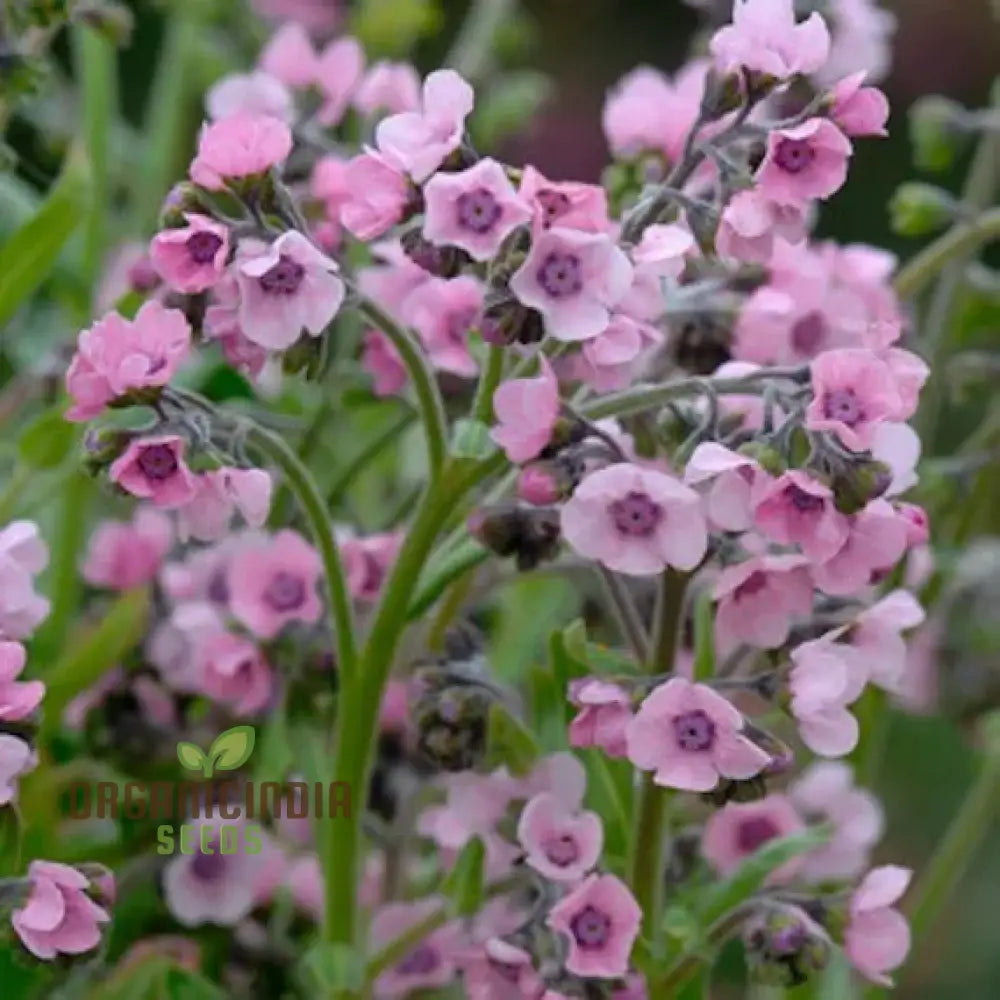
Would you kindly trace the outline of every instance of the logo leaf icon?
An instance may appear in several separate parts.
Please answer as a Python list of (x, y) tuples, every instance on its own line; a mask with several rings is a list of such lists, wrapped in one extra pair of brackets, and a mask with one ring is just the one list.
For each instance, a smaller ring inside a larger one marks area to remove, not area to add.
[(184, 768), (193, 771), (201, 772), (205, 765), (207, 759), (204, 753), (197, 745), (186, 741), (182, 741), (177, 744), (177, 757)]
[(234, 770), (246, 762), (252, 754), (255, 743), (255, 731), (253, 727), (248, 725), (241, 725), (232, 728), (220, 734), (213, 742), (209, 751), (209, 755), (212, 765), (218, 770)]

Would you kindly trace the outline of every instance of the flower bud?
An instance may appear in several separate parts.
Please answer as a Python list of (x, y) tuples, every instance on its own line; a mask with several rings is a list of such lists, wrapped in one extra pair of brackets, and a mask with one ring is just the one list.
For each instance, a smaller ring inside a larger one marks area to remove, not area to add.
[(487, 688), (473, 685), (460, 684), (441, 687), (431, 684), (415, 703), (413, 716), (417, 731), (417, 748), (430, 764), (444, 771), (459, 771), (472, 769), (483, 759), (486, 749), (488, 716), (492, 698)]
[(914, 151), (914, 162), (919, 169), (932, 172), (945, 171), (952, 165), (968, 139), (967, 114), (966, 109), (956, 102), (939, 95), (929, 95), (920, 98), (910, 107), (909, 114), (910, 136)]
[(128, 7), (113, 0), (91, 0), (91, 2), (79, 3), (73, 8), (73, 20), (91, 27), (118, 48), (127, 47), (131, 38), (134, 26), (134, 18)]
[(194, 185), (187, 181), (183, 181), (174, 185), (168, 193), (161, 206), (158, 223), (159, 229), (180, 228), (187, 224), (183, 213), (203, 213), (204, 209), (198, 190)]
[(485, 341), (496, 346), (505, 346), (515, 343), (530, 344), (540, 342), (544, 336), (544, 326), (542, 318), (538, 312), (523, 305), (510, 295), (505, 293), (488, 295), (481, 325), (482, 336)]
[(673, 354), (678, 365), (689, 373), (699, 375), (710, 375), (731, 358), (731, 326), (720, 312), (704, 311), (689, 315), (681, 322), (675, 325), (672, 341)]
[(547, 508), (529, 508), (507, 503), (479, 509), (472, 514), (467, 523), (470, 533), (487, 548), (501, 557), (515, 557), (519, 569), (525, 570), (535, 568), (542, 560), (554, 558), (557, 552), (560, 535), (560, 522), (558, 512)]
[(821, 927), (812, 921), (806, 913), (796, 907), (786, 906), (779, 909), (769, 909), (750, 921), (743, 932), (747, 963), (751, 979), (759, 983), (785, 987), (799, 986), (826, 967), (831, 953), (830, 939)]
[(957, 218), (959, 211), (958, 203), (950, 194), (936, 186), (917, 182), (909, 182), (901, 185), (896, 189), (889, 206), (893, 231), (902, 236), (917, 237), (931, 235), (945, 228)]
[(521, 470), (517, 484), (517, 494), (519, 498), (532, 505), (543, 506), (554, 504), (562, 498), (559, 479), (550, 464), (538, 462), (527, 466)]
[(929, 517), (923, 507), (910, 503), (899, 503), (897, 507), (897, 513), (906, 522), (907, 538), (908, 549), (928, 543), (930, 533)]
[(124, 452), (130, 442), (139, 435), (135, 432), (122, 429), (106, 428), (92, 428), (87, 430), (83, 443), (83, 467), (85, 472), (93, 476), (98, 476)]
[(717, 70), (711, 69), (706, 79), (700, 109), (700, 115), (706, 121), (715, 120), (739, 108), (743, 103), (742, 82), (738, 74), (720, 74)]
[(91, 884), (88, 894), (102, 907), (109, 908), (114, 905), (117, 895), (116, 881), (113, 872), (103, 865), (95, 862), (86, 862), (76, 866), (78, 870), (90, 880)]
[(436, 246), (425, 239), (420, 230), (415, 228), (404, 233), (401, 239), (402, 248), (408, 257), (423, 270), (436, 277), (449, 278), (456, 276), (464, 263), (469, 261), (468, 255), (456, 247), (446, 246)]
[(834, 475), (830, 485), (834, 494), (834, 502), (837, 510), (845, 514), (853, 514), (859, 512), (871, 501), (883, 495), (892, 483), (892, 472), (888, 465), (878, 460), (860, 458), (840, 468)]
[(302, 373), (307, 381), (314, 381), (322, 376), (325, 370), (328, 356), (327, 348), (328, 344), (327, 338), (321, 335), (320, 337), (302, 337), (284, 352), (282, 359), (282, 370), (287, 374), (293, 374)]

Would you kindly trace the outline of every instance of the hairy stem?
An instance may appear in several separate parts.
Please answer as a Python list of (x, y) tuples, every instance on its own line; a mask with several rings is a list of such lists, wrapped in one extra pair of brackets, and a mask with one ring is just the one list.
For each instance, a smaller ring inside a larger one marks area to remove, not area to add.
[(640, 662), (645, 662), (649, 655), (649, 640), (632, 596), (623, 580), (616, 574), (600, 565), (599, 570), (610, 605), (623, 638)]

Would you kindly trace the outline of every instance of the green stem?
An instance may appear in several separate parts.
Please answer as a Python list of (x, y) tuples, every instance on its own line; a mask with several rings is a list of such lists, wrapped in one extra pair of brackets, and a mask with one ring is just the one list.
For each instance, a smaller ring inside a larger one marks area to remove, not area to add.
[(602, 566), (598, 566), (599, 572), (620, 632), (639, 662), (644, 663), (649, 655), (649, 640), (632, 596), (624, 582), (619, 576)]
[(901, 298), (908, 299), (916, 297), (953, 261), (966, 258), (988, 243), (1000, 238), (1000, 208), (996, 208), (982, 214), (973, 221), (955, 226), (912, 258), (896, 275), (894, 286)]
[(288, 485), (298, 500), (319, 550), (323, 566), (336, 636), (338, 655), (338, 671), (342, 688), (348, 690), (354, 683), (356, 668), (356, 655), (353, 609), (334, 532), (324, 500), (311, 474), (288, 444), (279, 436), (255, 424), (248, 424), (247, 444), (258, 451), (280, 469)]
[(930, 862), (925, 868), (911, 897), (909, 908), (912, 934), (915, 945), (926, 935), (941, 908), (957, 887), (989, 831), (994, 828), (1000, 809), (1000, 748), (993, 746), (987, 750), (978, 774)]
[(488, 349), (486, 363), (478, 383), (471, 413), (472, 419), (489, 425), (493, 419), (493, 396), (502, 376), (505, 358), (505, 352), (503, 348), (491, 344)]
[(362, 316), (387, 336), (396, 348), (414, 386), (426, 438), (430, 479), (433, 483), (439, 476), (447, 454), (447, 422), (443, 402), (434, 374), (421, 350), (410, 333), (398, 324), (380, 307), (366, 297), (359, 296), (357, 307)]
[(454, 69), (469, 81), (474, 82), (485, 76), (492, 65), (492, 48), (498, 32), (514, 11), (515, 0), (475, 0), (444, 63)]

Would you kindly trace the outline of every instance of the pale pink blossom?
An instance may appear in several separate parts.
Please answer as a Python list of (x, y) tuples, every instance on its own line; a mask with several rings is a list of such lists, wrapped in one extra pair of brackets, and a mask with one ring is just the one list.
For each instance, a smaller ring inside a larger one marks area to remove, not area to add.
[(391, 531), (360, 537), (350, 536), (341, 541), (340, 548), (348, 586), (353, 597), (361, 602), (372, 603), (377, 599), (383, 583), (397, 556), (404, 540), (401, 531)]
[(209, 190), (222, 190), (228, 181), (236, 181), (262, 174), (283, 162), (292, 150), (292, 136), (287, 124), (273, 116), (241, 112), (203, 126), (199, 138), (197, 154), (189, 169), (191, 181)]
[(856, 593), (875, 580), (878, 574), (893, 567), (903, 556), (907, 547), (907, 521), (896, 513), (891, 504), (884, 500), (878, 499), (871, 502), (860, 512), (849, 519), (849, 531), (843, 544), (834, 555), (824, 562), (811, 568), (813, 582), (818, 589), (829, 595), (847, 595)]
[(662, 317), (665, 310), (664, 282), (677, 280), (684, 271), (688, 259), (695, 251), (695, 240), (690, 231), (680, 224), (654, 224), (645, 229), (639, 242), (631, 251), (630, 255), (633, 266), (633, 278), (631, 287), (618, 307), (636, 318), (652, 322)]
[(203, 215), (185, 213), (186, 227), (161, 230), (150, 244), (150, 257), (159, 274), (171, 288), (187, 293), (202, 292), (216, 284), (224, 272), (229, 249), (229, 235), (226, 227)]
[(821, 68), (829, 55), (830, 36), (823, 18), (814, 12), (804, 22), (796, 23), (793, 0), (734, 0), (733, 23), (720, 28), (711, 39), (709, 47), (718, 69), (726, 74), (745, 69), (784, 81), (797, 74), (810, 74)]
[(262, 652), (251, 640), (221, 630), (197, 644), (195, 667), (198, 679), (198, 689), (213, 700), (223, 703), (238, 717), (251, 717), (260, 713), (270, 702), (275, 686), (273, 673)]
[(892, 477), (890, 484), (883, 495), (887, 497), (893, 497), (905, 492), (917, 483), (916, 469), (921, 455), (921, 441), (916, 431), (905, 423), (886, 422), (881, 424), (875, 429), (870, 450), (874, 458), (884, 463), (889, 467)]
[(555, 182), (548, 179), (532, 166), (527, 164), (523, 170), (519, 193), (522, 199), (532, 206), (534, 214), (534, 226), (537, 230), (557, 227), (593, 233), (606, 233), (612, 228), (608, 213), (607, 194), (601, 186), (572, 181)]
[(432, 72), (423, 83), (421, 107), (419, 111), (407, 111), (383, 119), (376, 128), (376, 142), (380, 151), (397, 161), (418, 184), (424, 182), (462, 142), (465, 120), (474, 107), (474, 93), (472, 87), (455, 71), (447, 69)]
[(668, 474), (623, 461), (587, 475), (561, 511), (562, 536), (579, 555), (596, 560), (611, 570), (635, 576), (654, 576), (668, 566), (689, 571), (701, 562), (707, 547), (707, 530), (698, 494)]
[(245, 337), (239, 322), (240, 295), (237, 280), (230, 269), (212, 290), (210, 304), (206, 310), (202, 331), (207, 339), (218, 341), (226, 360), (237, 369), (252, 379), (258, 378), (263, 371), (268, 358), (268, 350)]
[(497, 937), (490, 937), (481, 945), (469, 950), (462, 957), (463, 986), (470, 1000), (538, 1000), (544, 989), (543, 982), (534, 968), (530, 953)]
[(748, 530), (753, 522), (754, 498), (767, 485), (769, 478), (752, 458), (733, 451), (718, 442), (703, 442), (696, 447), (684, 470), (684, 482), (703, 495), (707, 520), (716, 530), (740, 532)]
[(91, 536), (81, 574), (90, 585), (117, 590), (125, 590), (151, 582), (156, 576), (172, 544), (173, 532), (169, 517), (155, 510), (141, 507), (130, 522), (105, 520), (98, 524)]
[[(442, 848), (449, 850), (460, 850), (474, 836), (484, 837), (491, 833), (519, 791), (518, 786), (506, 773), (497, 771), (487, 776), (464, 771), (448, 776), (444, 782), (447, 794), (445, 804), (426, 808), (419, 817), (417, 828), (420, 833), (431, 838)], [(578, 801), (569, 804), (572, 809), (580, 805)]]
[(109, 922), (110, 914), (87, 895), (94, 885), (81, 871), (66, 865), (48, 861), (37, 860), (30, 863), (28, 870), (29, 893), (25, 904), (14, 909), (11, 916), (11, 925), (24, 947), (39, 959), (48, 961), (63, 955), (78, 955), (95, 949), (101, 942), (101, 925)]
[(49, 601), (34, 590), (34, 578), (48, 564), (48, 548), (40, 537), (36, 523), (21, 519), (10, 523), (0, 531), (0, 639), (22, 640), (28, 638), (39, 624), (47, 617), (50, 609)]
[(16, 801), (18, 792), (18, 780), (26, 773), (34, 770), (38, 763), (37, 756), (27, 742), (15, 736), (0, 732), (0, 808)]
[(891, 42), (897, 23), (897, 16), (880, 6), (876, 0), (831, 0), (828, 7), (832, 38), (828, 60), (815, 74), (821, 84), (829, 84), (850, 74), (865, 71), (869, 79), (876, 81), (883, 79), (889, 71), (892, 53)]
[(638, 935), (642, 912), (626, 885), (613, 875), (592, 875), (550, 909), (546, 924), (566, 939), (569, 949), (565, 962), (566, 969), (575, 975), (605, 979), (623, 976), (627, 971), (632, 947)]
[(598, 862), (603, 846), (603, 829), (600, 817), (595, 812), (570, 810), (552, 793), (542, 793), (533, 797), (522, 810), (517, 829), (518, 840), (526, 852), (526, 863), (546, 878), (558, 882), (578, 882)]
[(846, 542), (850, 528), (850, 520), (835, 508), (833, 491), (829, 487), (802, 470), (793, 469), (786, 472), (767, 487), (758, 498), (754, 510), (754, 527), (767, 538), (782, 545), (797, 545), (812, 562), (821, 562), (835, 555)]
[(556, 796), (568, 809), (577, 810), (581, 807), (586, 788), (587, 778), (586, 770), (575, 754), (564, 751), (546, 755), (539, 760), (530, 774), (520, 784), (520, 789), (524, 798), (529, 798), (537, 794), (548, 792)]
[(318, 70), (318, 58), (309, 35), (302, 25), (290, 21), (281, 26), (270, 39), (261, 53), (259, 63), (262, 70), (293, 89), (302, 89), (310, 86), (315, 82)]
[(602, 333), (582, 343), (580, 353), (576, 356), (575, 375), (599, 391), (604, 392), (627, 387), (635, 379), (655, 349), (662, 343), (663, 333), (651, 324), (638, 321), (623, 313), (613, 313), (609, 324)]
[(16, 680), (24, 668), (26, 661), (26, 650), (20, 643), (0, 640), (0, 722), (15, 722), (26, 718), (38, 708), (45, 694), (45, 684), (39, 680), (23, 681)]
[(431, 361), (436, 368), (464, 377), (476, 375), (478, 365), (469, 350), (469, 336), (481, 320), (485, 292), (480, 281), (468, 274), (454, 278), (431, 278), (415, 289), (407, 298), (402, 311), (407, 322), (416, 330)]
[(889, 114), (889, 103), (884, 93), (879, 88), (863, 86), (867, 73), (860, 71), (842, 79), (834, 87), (832, 93), (833, 105), (829, 115), (846, 136), (886, 136), (887, 132), (885, 127)]
[(79, 422), (89, 421), (100, 414), (112, 402), (145, 390), (156, 390), (168, 383), (188, 356), (191, 339), (191, 329), (182, 311), (167, 309), (158, 301), (152, 299), (141, 307), (133, 320), (128, 320), (116, 313), (110, 313), (91, 327), (79, 333), (76, 352), (66, 373), (66, 387), (74, 405), (65, 413), (68, 420)]
[(927, 545), (930, 535), (930, 525), (928, 516), (925, 510), (918, 505), (910, 503), (897, 503), (896, 508), (897, 516), (903, 520), (906, 531), (906, 540), (907, 548), (919, 550)]
[(339, 124), (348, 108), (360, 82), (365, 68), (365, 58), (363, 48), (355, 37), (343, 36), (329, 43), (318, 57), (315, 73), (315, 81), (324, 100), (315, 116), (321, 125), (329, 127)]
[(346, 291), (335, 262), (320, 251), (298, 231), (287, 231), (269, 245), (245, 240), (238, 249), (236, 273), (240, 294), (239, 327), (248, 339), (268, 349), (281, 350), (293, 345), (304, 329), (312, 336), (319, 336), (338, 312)]
[[(342, 224), (340, 218), (342, 206), (348, 202), (351, 196), (347, 183), (347, 175), (348, 161), (336, 155), (326, 155), (317, 160), (310, 176), (309, 187), (309, 194), (323, 204), (325, 218), (321, 224), (323, 237), (320, 241), (324, 248), (334, 249), (340, 245)], [(317, 228), (317, 239), (321, 234)]]
[(907, 646), (903, 633), (916, 628), (925, 622), (925, 613), (919, 602), (908, 590), (896, 589), (859, 614), (849, 631), (848, 638), (850, 645), (866, 658), (871, 666), (871, 681), (893, 694), (901, 690), (906, 670)]
[(439, 173), (431, 178), (424, 187), (425, 213), (423, 235), (431, 243), (440, 246), (456, 246), (466, 250), (476, 261), (486, 261), (493, 257), (513, 230), (528, 223), (532, 217), (531, 209), (515, 190), (501, 164), (491, 158), (484, 158), (470, 168), (459, 172)]
[(849, 921), (845, 934), (845, 951), (852, 964), (870, 981), (880, 986), (892, 987), (892, 979), (887, 974), (901, 965), (910, 949), (911, 937), (908, 922), (894, 907), (909, 885), (912, 871), (892, 864), (873, 869), (867, 874), (851, 897), (849, 905)]
[(804, 555), (765, 555), (753, 557), (722, 570), (712, 592), (719, 603), (716, 618), (716, 638), (721, 648), (727, 652), (742, 643), (758, 648), (770, 649), (781, 646), (787, 638), (794, 618), (808, 614), (812, 610), (813, 589), (808, 570), (809, 561)]
[(257, 70), (247, 74), (230, 74), (213, 85), (206, 97), (206, 109), (213, 120), (218, 120), (242, 113), (253, 115), (269, 115), (287, 123), (293, 119), (295, 111), (291, 93), (282, 81), (269, 73)]
[(806, 216), (799, 205), (782, 203), (771, 199), (761, 189), (747, 189), (736, 193), (723, 210), (716, 236), (716, 248), (720, 256), (734, 260), (761, 263), (767, 263), (772, 255), (776, 236), (792, 243), (799, 243), (806, 237)]
[(847, 177), (848, 160), (852, 152), (850, 140), (830, 121), (820, 118), (812, 118), (798, 125), (771, 131), (768, 137), (766, 155), (755, 175), (761, 195), (783, 204), (802, 205), (813, 199), (826, 199), (842, 187)]
[(381, 236), (402, 220), (410, 198), (410, 186), (405, 174), (390, 158), (367, 148), (364, 153), (354, 157), (347, 164), (344, 179), (346, 194), (340, 206), (340, 223), (358, 239), (366, 242)]
[(258, 528), (264, 526), (270, 507), (272, 484), (270, 475), (265, 470), (224, 467), (199, 474), (196, 478), (196, 492), (192, 499), (178, 511), (178, 534), (183, 541), (192, 538), (204, 542), (217, 541), (228, 533), (234, 514), (238, 513), (248, 527)]
[(570, 745), (575, 748), (600, 747), (609, 756), (621, 758), (627, 756), (626, 729), (632, 717), (631, 700), (627, 692), (618, 685), (597, 677), (575, 679), (570, 683), (569, 700), (579, 711), (569, 725), (568, 738)]
[(510, 280), (511, 291), (524, 305), (538, 310), (544, 318), (547, 330), (556, 339), (566, 341), (586, 340), (601, 333), (609, 325), (611, 308), (627, 293), (632, 281), (633, 268), (623, 251), (607, 236), (558, 227), (537, 234), (527, 258)]
[(391, 340), (379, 330), (371, 329), (364, 334), (361, 361), (362, 366), (373, 378), (373, 391), (376, 396), (381, 397), (400, 395), (408, 380), (407, 370), (397, 349)]
[(921, 389), (930, 375), (930, 368), (920, 357), (912, 352), (896, 347), (890, 347), (878, 353), (879, 357), (887, 366), (891, 372), (898, 395), (898, 404), (892, 415), (892, 419), (898, 421), (906, 421), (916, 413)]
[[(721, 876), (726, 876), (737, 870), (746, 859), (772, 840), (784, 838), (803, 831), (806, 825), (787, 796), (779, 794), (771, 794), (757, 801), (743, 803), (729, 802), (711, 815), (702, 833), (701, 852), (713, 869)], [(803, 863), (800, 855), (771, 873), (767, 884), (785, 884), (795, 877)]]
[(418, 111), (420, 105), (421, 95), (419, 74), (410, 63), (383, 61), (375, 62), (367, 71), (354, 93), (353, 104), (363, 115), (370, 116)]
[(691, 791), (709, 791), (716, 787), (720, 778), (744, 780), (757, 774), (770, 763), (771, 756), (743, 735), (744, 720), (740, 712), (720, 694), (703, 684), (695, 684), (683, 678), (675, 677), (656, 688), (642, 703), (627, 728), (628, 759), (638, 768), (654, 772), (654, 781), (659, 785)]
[(498, 387), (494, 394), (493, 404), (498, 423), (491, 432), (492, 439), (502, 447), (511, 462), (524, 463), (538, 456), (549, 443), (559, 414), (560, 405), (558, 381), (547, 359), (540, 354), (540, 373), (536, 377), (508, 380)]
[(196, 478), (185, 462), (186, 440), (176, 435), (165, 434), (134, 439), (111, 465), (108, 473), (110, 480), (132, 495), (152, 502), (156, 507), (169, 508), (182, 507), (193, 499), (196, 491)]

